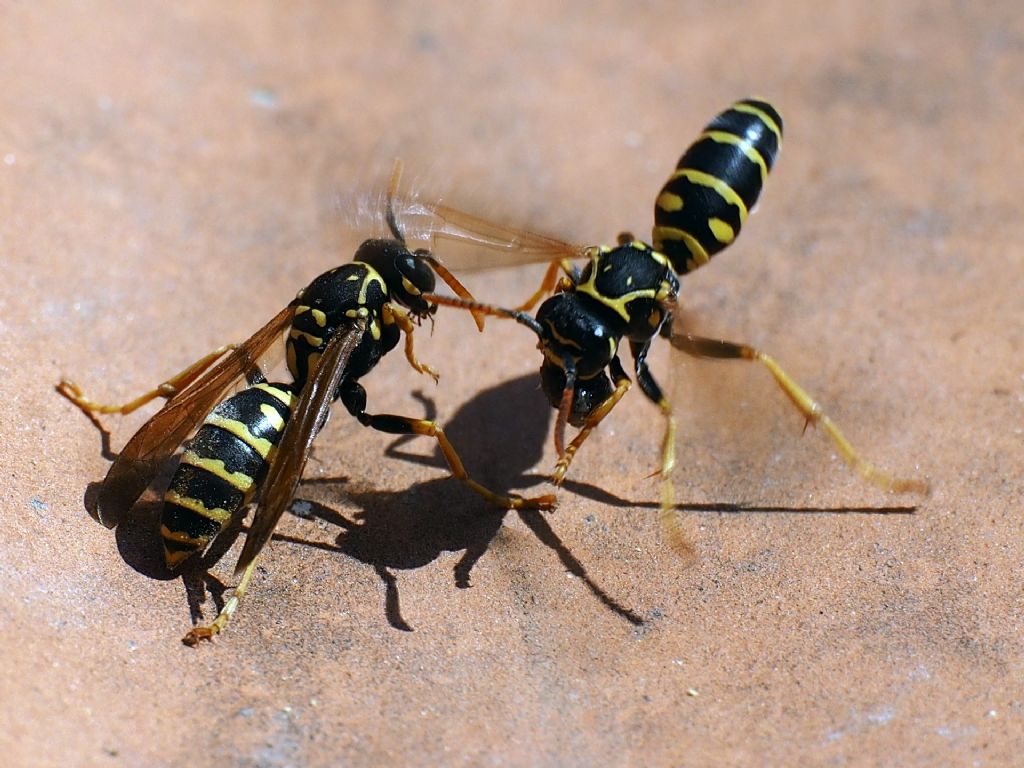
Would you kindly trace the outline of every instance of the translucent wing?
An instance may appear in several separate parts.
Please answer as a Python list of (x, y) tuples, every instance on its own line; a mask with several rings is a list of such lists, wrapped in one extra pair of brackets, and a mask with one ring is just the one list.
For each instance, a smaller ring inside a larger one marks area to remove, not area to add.
[(99, 492), (98, 509), (100, 521), (108, 527), (115, 527), (154, 479), (161, 466), (169, 458), (235, 382), (251, 370), (272, 344), (280, 338), (291, 322), (294, 307), (289, 306), (280, 312), (245, 342), (225, 355), (223, 359), (182, 392), (176, 395), (138, 430), (125, 446), (109, 469)]
[(396, 218), (408, 238), (429, 240), (433, 245), (439, 238), (475, 247), (459, 249), (458, 254), (441, 246), (440, 252), (448, 266), (458, 270), (497, 268), (581, 258), (587, 253), (587, 247), (568, 243), (548, 236), (495, 223), (440, 203), (427, 203), (413, 198), (397, 197), (392, 201)]
[(270, 465), (248, 535), (236, 567), (236, 573), (243, 571), (256, 557), (270, 538), (280, 518), (292, 500), (317, 432), (325, 420), (352, 353), (366, 330), (361, 320), (346, 330), (338, 330), (328, 342), (314, 372), (303, 389), (295, 408), (285, 428)]

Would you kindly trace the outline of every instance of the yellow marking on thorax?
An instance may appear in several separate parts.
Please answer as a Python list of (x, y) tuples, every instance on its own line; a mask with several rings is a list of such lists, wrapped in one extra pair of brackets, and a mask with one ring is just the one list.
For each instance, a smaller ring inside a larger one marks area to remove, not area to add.
[(707, 187), (712, 189), (727, 202), (738, 208), (741, 224), (745, 222), (747, 214), (747, 209), (741, 197), (724, 181), (708, 173), (688, 168), (681, 168), (672, 174), (669, 181), (681, 178), (685, 178), (695, 184)]
[[(636, 290), (617, 297), (611, 297), (601, 293), (596, 286), (596, 274), (599, 270), (593, 267), (590, 277), (587, 281), (576, 286), (575, 291), (589, 296), (616, 313), (627, 323), (632, 319), (627, 307), (630, 302), (641, 298), (656, 298), (656, 291), (652, 289)], [(627, 287), (633, 284), (632, 276), (627, 276)], [(600, 271), (607, 271), (612, 265), (606, 265), (605, 269)], [(646, 250), (646, 247), (640, 244), (641, 249)], [(652, 255), (657, 253), (652, 251)]]
[(389, 296), (389, 292), (385, 281), (378, 272), (367, 264), (362, 264), (366, 270), (366, 274), (363, 278), (358, 297), (358, 304), (365, 305), (367, 298), (369, 285), (373, 282), (379, 283), (382, 292), (385, 296)]
[(247, 494), (254, 484), (254, 479), (243, 472), (231, 472), (227, 470), (223, 460), (204, 457), (198, 455), (189, 449), (182, 454), (181, 463), (197, 467), (205, 470), (223, 480), (242, 493)]
[(322, 328), (326, 326), (327, 319), (326, 315), (322, 310), (316, 309), (312, 309), (311, 312), (314, 319), (318, 326)]
[(221, 428), (237, 437), (256, 451), (262, 458), (266, 459), (273, 447), (271, 442), (263, 438), (258, 438), (251, 433), (247, 425), (239, 421), (222, 417), (216, 414), (212, 414), (206, 418), (206, 423)]

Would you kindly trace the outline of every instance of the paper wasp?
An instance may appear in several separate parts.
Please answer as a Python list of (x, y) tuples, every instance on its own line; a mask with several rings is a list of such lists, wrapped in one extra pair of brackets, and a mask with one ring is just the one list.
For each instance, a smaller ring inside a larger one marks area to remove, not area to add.
[[(293, 497), (317, 433), (327, 420), (332, 402), (338, 398), (362, 425), (391, 434), (431, 436), (437, 440), (453, 475), (492, 504), (508, 508), (552, 508), (553, 495), (527, 499), (496, 494), (470, 478), (441, 427), (431, 420), (366, 412), (367, 393), (359, 382), (405, 334), (405, 355), (412, 368), (437, 380), (437, 372), (417, 360), (413, 351), (413, 326), (434, 314), (438, 306), (426, 297), (435, 289), (435, 273), (458, 295), (471, 302), (472, 296), (429, 250), (409, 250), (392, 208), (401, 169), (396, 166), (387, 198), (386, 220), (394, 239), (369, 239), (357, 248), (353, 261), (322, 274), (300, 291), (295, 299), (245, 342), (215, 350), (151, 391), (123, 405), (101, 405), (85, 397), (77, 385), (64, 379), (57, 390), (93, 418), (100, 413), (127, 414), (158, 397), (168, 401), (127, 443), (109, 469), (98, 494), (98, 518), (109, 527), (115, 527), (154, 480), (159, 470), (194, 430), (164, 497), (161, 526), (166, 565), (173, 569), (204, 548), (258, 495), (258, 503), (235, 572), (242, 575), (234, 593), (211, 624), (193, 628), (183, 640), (191, 646), (222, 631), (245, 594), (259, 555)], [(287, 330), (286, 359), (292, 382), (268, 383), (260, 366), (265, 353), (278, 343)], [(225, 394), (244, 378), (246, 387), (225, 399)]]
[[(655, 336), (667, 336), (674, 348), (694, 357), (756, 361), (766, 368), (808, 424), (821, 425), (842, 458), (866, 480), (886, 490), (898, 492), (926, 492), (927, 485), (919, 479), (897, 477), (875, 468), (855, 449), (821, 407), (771, 356), (748, 345), (671, 331), (682, 275), (692, 272), (734, 241), (761, 191), (777, 155), (782, 136), (782, 118), (767, 101), (748, 99), (739, 101), (713, 119), (683, 155), (656, 199), (652, 247), (623, 232), (615, 247), (573, 245), (548, 237), (490, 222), (444, 205), (414, 204), (404, 213), (424, 220), (420, 228), (435, 238), (447, 238), (505, 253), (501, 265), (548, 261), (549, 267), (538, 291), (515, 310), (463, 299), (430, 295), (429, 300), (483, 314), (512, 318), (535, 333), (544, 357), (540, 370), (543, 389), (558, 413), (553, 436), (558, 458), (551, 482), (560, 485), (581, 445), (632, 386), (618, 355), (624, 338), (633, 357), (635, 374), (642, 392), (659, 407), (665, 422), (659, 473), (662, 480), (662, 520), (673, 547), (690, 558), (693, 546), (677, 527), (670, 476), (675, 460), (675, 420), (670, 403), (648, 368), (645, 357)], [(566, 424), (580, 427), (576, 437), (565, 445)], [(527, 312), (547, 295), (534, 317)], [(573, 260), (586, 260), (582, 271)]]

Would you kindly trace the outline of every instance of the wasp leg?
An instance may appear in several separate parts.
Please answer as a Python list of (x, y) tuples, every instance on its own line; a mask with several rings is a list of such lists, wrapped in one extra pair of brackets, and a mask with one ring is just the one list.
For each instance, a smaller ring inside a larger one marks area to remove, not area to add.
[(530, 498), (497, 494), (470, 478), (458, 454), (448, 439), (440, 425), (435, 421), (388, 414), (370, 414), (365, 411), (366, 399), (365, 389), (359, 383), (349, 382), (343, 388), (341, 398), (347, 408), (363, 425), (389, 434), (408, 435), (421, 435), (435, 438), (439, 445), (453, 475), (490, 503), (505, 509), (530, 509), (551, 510), (557, 504), (552, 494)]
[(227, 624), (236, 611), (241, 600), (244, 596), (257, 564), (258, 557), (252, 561), (245, 569), (238, 585), (217, 616), (210, 625), (195, 627), (182, 638), (182, 642), (186, 645), (193, 647), (203, 640), (212, 640), (214, 636), (224, 631)]
[(559, 278), (559, 271), (568, 271), (567, 260), (559, 260), (551, 261), (538, 289), (522, 304), (516, 307), (516, 311), (525, 312), (529, 311), (541, 301), (546, 296), (553, 292)]
[(382, 316), (384, 323), (396, 323), (405, 335), (405, 355), (411, 367), (419, 373), (429, 375), (436, 383), (439, 378), (438, 372), (429, 366), (419, 362), (414, 354), (413, 341), (414, 324), (407, 313), (390, 303), (384, 303)]
[(614, 357), (610, 365), (612, 378), (615, 383), (615, 388), (609, 396), (592, 410), (575, 437), (565, 449), (563, 454), (559, 458), (551, 480), (554, 485), (561, 485), (575, 455), (583, 443), (591, 433), (609, 413), (630, 388), (631, 382), (629, 378), (625, 373), (617, 357)]
[(792, 379), (785, 372), (772, 357), (748, 345), (683, 334), (671, 337), (673, 346), (695, 357), (723, 359), (740, 359), (759, 362), (767, 368), (789, 399), (804, 416), (808, 425), (821, 425), (845, 462), (866, 480), (886, 491), (903, 493), (910, 492), (928, 494), (928, 485), (926, 481), (915, 478), (901, 478), (876, 468), (861, 456), (814, 399)]
[(565, 383), (558, 407), (553, 433), (553, 441), (556, 453), (560, 461), (565, 455), (565, 432), (569, 419), (576, 393), (575, 389), (576, 375), (575, 363), (569, 359), (564, 359), (562, 365), (565, 376)]
[(70, 380), (62, 379), (56, 388), (58, 392), (69, 400), (89, 416), (97, 413), (108, 414), (128, 414), (157, 398), (170, 399), (187, 387), (198, 378), (220, 358), (226, 353), (237, 348), (238, 344), (230, 344), (221, 347), (196, 361), (174, 376), (151, 390), (128, 402), (118, 405), (101, 404), (86, 397), (79, 386)]
[(650, 347), (650, 340), (643, 342), (630, 342), (638, 384), (645, 395), (660, 408), (665, 420), (665, 426), (661, 449), (661, 465), (658, 474), (661, 480), (660, 490), (661, 500), (659, 515), (659, 521), (664, 538), (671, 548), (684, 560), (691, 563), (696, 561), (696, 553), (693, 543), (683, 530), (675, 506), (674, 489), (671, 479), (671, 473), (675, 463), (675, 446), (676, 422), (670, 403), (651, 373), (645, 359)]
[[(667, 483), (675, 462), (675, 420), (670, 403), (651, 373), (646, 361), (646, 357), (650, 347), (650, 339), (642, 343), (631, 341), (630, 346), (633, 355), (638, 384), (645, 395), (662, 410), (666, 424), (662, 442), (660, 475), (663, 481)], [(669, 483), (667, 492), (671, 500), (671, 487)], [(671, 501), (662, 505), (672, 507)], [(663, 499), (666, 492), (663, 488)]]

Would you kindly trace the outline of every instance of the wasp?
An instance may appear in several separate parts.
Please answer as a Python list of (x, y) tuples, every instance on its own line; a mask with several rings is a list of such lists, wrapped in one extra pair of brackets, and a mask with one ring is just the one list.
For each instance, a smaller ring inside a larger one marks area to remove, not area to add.
[[(134, 434), (111, 465), (99, 489), (97, 511), (100, 522), (112, 528), (120, 522), (183, 442), (185, 446), (176, 470), (164, 494), (160, 528), (166, 565), (173, 570), (206, 547), (258, 495), (258, 502), (235, 572), (240, 582), (211, 625), (194, 627), (182, 640), (192, 646), (223, 631), (247, 590), (259, 555), (293, 497), (317, 433), (325, 423), (336, 399), (364, 426), (391, 434), (432, 436), (438, 443), (453, 475), (489, 502), (504, 508), (553, 508), (554, 496), (526, 498), (496, 494), (469, 477), (456, 451), (437, 422), (398, 415), (367, 413), (367, 391), (359, 382), (405, 335), (405, 357), (412, 368), (437, 380), (437, 372), (417, 360), (413, 347), (414, 325), (434, 316), (438, 305), (429, 299), (438, 275), (464, 301), (473, 297), (428, 249), (409, 250), (392, 208), (401, 169), (396, 164), (387, 198), (386, 221), (394, 239), (368, 239), (357, 248), (353, 261), (320, 274), (283, 309), (245, 342), (216, 349), (152, 390), (123, 405), (103, 405), (88, 399), (73, 381), (62, 380), (56, 389), (95, 420), (95, 414), (127, 414), (159, 397), (168, 402)], [(285, 350), (290, 382), (268, 382), (261, 366), (262, 358), (287, 332)], [(234, 395), (224, 396), (244, 379), (244, 387)]]
[[(857, 451), (819, 404), (769, 354), (746, 344), (673, 332), (672, 323), (683, 276), (699, 268), (735, 240), (759, 196), (779, 151), (783, 133), (782, 116), (768, 101), (743, 98), (715, 117), (686, 151), (656, 198), (651, 245), (627, 232), (620, 234), (614, 247), (573, 245), (550, 237), (493, 223), (441, 204), (412, 206), (408, 215), (426, 217), (422, 227), (433, 235), (504, 252), (507, 258), (503, 264), (550, 262), (539, 289), (521, 307), (510, 309), (457, 297), (429, 296), (430, 301), (516, 321), (536, 334), (542, 355), (541, 384), (552, 406), (558, 411), (553, 437), (558, 459), (551, 480), (560, 486), (582, 444), (632, 386), (619, 356), (623, 341), (629, 346), (638, 387), (660, 410), (664, 421), (660, 463), (662, 523), (673, 547), (690, 559), (693, 549), (676, 522), (670, 475), (674, 465), (676, 424), (671, 404), (649, 369), (645, 360), (655, 337), (666, 336), (674, 348), (693, 357), (752, 361), (764, 366), (809, 425), (820, 425), (843, 459), (867, 481), (890, 492), (926, 492), (928, 485), (919, 479), (898, 477), (876, 468)], [(570, 443), (564, 443), (567, 424), (580, 429)], [(547, 295), (534, 316), (528, 312)]]

